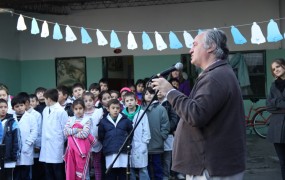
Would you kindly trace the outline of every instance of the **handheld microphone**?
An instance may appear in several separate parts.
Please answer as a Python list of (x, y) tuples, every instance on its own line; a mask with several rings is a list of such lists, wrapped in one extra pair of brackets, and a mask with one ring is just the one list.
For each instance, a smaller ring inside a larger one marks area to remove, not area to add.
[(178, 70), (178, 71), (183, 69), (183, 64), (179, 62), (177, 63), (173, 66), (168, 69), (161, 72), (156, 75), (156, 77), (158, 77), (163, 76), (163, 77), (169, 74), (173, 71)]

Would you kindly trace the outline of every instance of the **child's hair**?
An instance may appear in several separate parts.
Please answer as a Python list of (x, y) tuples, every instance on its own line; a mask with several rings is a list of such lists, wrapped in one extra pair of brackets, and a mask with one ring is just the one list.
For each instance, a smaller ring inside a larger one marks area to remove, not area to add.
[(99, 84), (102, 83), (107, 84), (108, 87), (108, 80), (106, 78), (102, 78), (99, 80)]
[(30, 99), (34, 99), (35, 97), (36, 101), (39, 101), (37, 96), (34, 94), (30, 94), (29, 97)]
[(124, 94), (124, 98), (129, 97), (134, 97), (132, 98), (136, 99), (136, 95), (132, 92), (127, 92)]
[(144, 80), (144, 87), (147, 87), (147, 82), (148, 84), (151, 78), (147, 77), (145, 78), (144, 78), (143, 82)]
[(82, 109), (85, 109), (85, 106), (84, 101), (80, 98), (78, 99), (77, 99), (73, 102), (72, 107), (73, 109), (76, 105), (80, 105), (84, 108)]
[[(154, 89), (150, 87), (146, 87), (146, 88), (143, 93), (143, 95), (142, 104), (146, 104), (145, 97), (146, 92), (149, 92), (151, 94), (155, 94), (155, 90)], [(157, 100), (157, 96), (154, 96), (154, 100)]]
[(63, 95), (67, 95), (68, 97), (69, 93), (69, 88), (67, 86), (63, 85), (59, 85), (58, 87), (57, 85), (57, 90), (61, 92), (62, 92)]
[(108, 93), (110, 96), (110, 92), (108, 90), (104, 90), (103, 92), (102, 90), (98, 96), (99, 101), (101, 102), (104, 94)]
[(24, 99), (17, 95), (18, 96), (13, 97), (12, 101), (11, 99), (11, 103), (12, 107), (13, 107), (18, 104), (25, 104), (26, 101)]
[[(180, 81), (176, 78), (170, 78), (169, 83), (172, 84), (174, 82), (178, 82), (176, 83), (180, 84)], [(176, 88), (175, 86), (174, 88)]]
[(78, 87), (82, 88), (84, 91), (85, 87), (82, 83), (78, 82), (74, 84), (73, 83), (72, 89), (72, 93), (74, 89)]
[(3, 99), (0, 99), (0, 103), (6, 103), (4, 104), (8, 105), (7, 101)]
[(136, 82), (135, 87), (137, 87), (137, 85), (142, 84), (143, 84), (144, 87), (145, 85), (145, 81), (142, 79), (138, 79)]
[(8, 95), (9, 95), (9, 91), (8, 87), (4, 84), (0, 83), (0, 90), (4, 90), (7, 94)]
[(30, 102), (30, 98), (28, 94), (28, 93), (25, 92), (21, 92), (16, 95), (18, 96), (24, 100), (24, 102), (28, 102), (26, 101)]
[(35, 89), (35, 94), (40, 93), (38, 92), (43, 92), (44, 93), (47, 89), (43, 87), (39, 87)]
[(91, 98), (91, 99), (95, 100), (95, 97), (93, 93), (89, 92), (84, 92), (82, 96), (82, 98), (83, 100), (85, 96), (90, 96)]
[(110, 107), (113, 103), (115, 105), (119, 105), (120, 107), (120, 101), (117, 99), (112, 99), (108, 101), (107, 107)]
[(101, 91), (101, 88), (99, 83), (94, 83), (90, 84), (90, 85), (88, 89), (88, 91), (91, 91), (93, 89), (97, 89), (95, 90)]
[(58, 93), (57, 89), (50, 89), (46, 91), (45, 91), (43, 96), (46, 98), (50, 98), (52, 101), (57, 102), (58, 100)]
[(120, 97), (120, 93), (118, 91), (114, 90), (110, 90), (109, 92), (110, 94), (115, 93), (119, 96), (117, 97)]

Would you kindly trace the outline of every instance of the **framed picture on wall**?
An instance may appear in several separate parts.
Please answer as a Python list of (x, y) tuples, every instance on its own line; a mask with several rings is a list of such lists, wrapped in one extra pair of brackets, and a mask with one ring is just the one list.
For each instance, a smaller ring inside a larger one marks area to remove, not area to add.
[(56, 79), (56, 85), (64, 85), (70, 88), (75, 83), (79, 82), (83, 84), (86, 88), (86, 81), (87, 83), (86, 76), (86, 57), (61, 57), (55, 59)]

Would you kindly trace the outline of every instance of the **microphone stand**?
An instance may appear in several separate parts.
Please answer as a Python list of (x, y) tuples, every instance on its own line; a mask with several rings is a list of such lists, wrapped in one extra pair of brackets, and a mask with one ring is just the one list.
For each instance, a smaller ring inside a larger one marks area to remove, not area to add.
[[(128, 158), (127, 163), (126, 176), (126, 180), (130, 180), (130, 164), (131, 150), (131, 146), (132, 142), (131, 138), (135, 130), (139, 124), (146, 112), (147, 111), (154, 100), (154, 97), (158, 94), (158, 90), (157, 92), (156, 90), (155, 95), (152, 99), (150, 103), (149, 103), (137, 122), (132, 130), (126, 138), (124, 142), (120, 148), (115, 158), (105, 172), (107, 175), (112, 168), (114, 164), (118, 158), (125, 146), (127, 147), (127, 152)], [(146, 84), (150, 82), (155, 76), (152, 76), (148, 82)], [(126, 144), (129, 143), (128, 145)]]

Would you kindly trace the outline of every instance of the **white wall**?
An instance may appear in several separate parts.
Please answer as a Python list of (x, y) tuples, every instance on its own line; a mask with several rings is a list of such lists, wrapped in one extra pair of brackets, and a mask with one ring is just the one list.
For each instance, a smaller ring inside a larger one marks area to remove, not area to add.
[[(173, 31), (194, 30), (217, 27), (228, 27), (232, 25), (249, 24), (253, 22), (268, 21), (272, 18), (280, 18), (280, 13), (279, 0), (223, 0), (212, 2), (186, 3), (173, 5), (150, 6), (140, 7), (109, 9), (102, 9), (81, 11), (77, 11), (67, 16), (32, 14), (25, 15), (53, 22), (81, 27), (82, 26), (88, 28), (121, 31), (127, 31), (140, 32), (145, 31), (152, 32), (156, 31), (161, 32), (168, 32), (161, 34), (168, 45), (168, 35), (169, 31)], [(80, 35), (80, 29), (72, 28), (79, 40), (73, 42), (69, 42), (52, 40), (52, 35), (53, 25), (49, 23), (50, 35), (48, 38), (42, 38), (38, 35), (30, 35), (30, 19), (25, 19), (28, 26), (28, 31), (15, 33), (17, 16), (0, 15), (0, 21), (8, 25), (0, 29), (0, 40), (4, 38), (0, 43), (1, 48), (7, 44), (17, 47), (17, 36), (20, 36), (20, 50), (15, 47), (15, 52), (18, 50), (20, 60), (47, 59), (52, 59), (56, 57), (77, 56), (97, 57), (108, 56), (114, 56), (113, 50), (109, 46), (99, 47), (97, 44), (96, 31), (88, 31), (93, 39), (93, 43), (86, 45), (81, 44)], [(143, 55), (178, 54), (187, 53), (190, 49), (184, 48), (177, 50), (171, 50), (157, 51), (155, 47), (153, 50), (146, 51), (142, 49), (141, 33), (136, 33), (135, 37), (138, 44), (139, 48), (135, 50), (129, 50), (126, 48), (127, 44), (127, 33), (117, 33), (122, 44), (122, 53), (119, 55), (132, 55), (139, 56)], [(247, 25), (239, 28), (248, 41), (247, 45), (235, 45), (230, 34), (230, 28), (223, 29), (228, 36), (229, 42), (230, 51), (247, 50), (274, 49), (281, 48), (281, 42), (273, 43), (267, 43), (259, 45), (254, 45), (250, 43), (251, 31), (251, 25)], [(16, 53), (13, 53), (10, 50), (2, 54), (0, 48), (0, 57), (9, 55), (14, 57)], [(267, 35), (267, 22), (260, 25), (265, 36)], [(184, 43), (182, 32), (177, 34), (182, 43)], [(105, 37), (110, 41), (110, 32), (104, 32)], [(154, 44), (155, 45), (154, 34), (149, 34)], [(13, 37), (11, 42), (6, 42), (7, 37)], [(193, 37), (197, 34), (197, 31), (190, 31)], [(61, 26), (61, 30), (65, 35), (65, 27)]]

